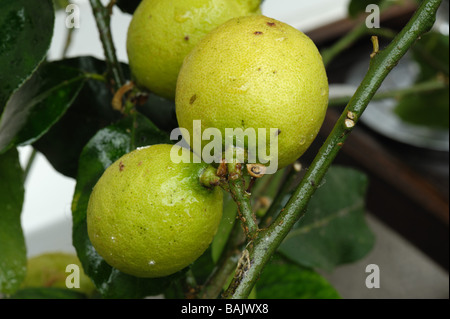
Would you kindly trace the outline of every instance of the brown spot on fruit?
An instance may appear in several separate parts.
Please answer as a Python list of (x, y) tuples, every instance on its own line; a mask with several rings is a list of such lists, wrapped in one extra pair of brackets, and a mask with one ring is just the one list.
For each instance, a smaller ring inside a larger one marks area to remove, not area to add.
[(276, 24), (273, 22), (267, 22), (267, 25), (271, 27), (274, 27)]
[(260, 31), (257, 31), (253, 33), (256, 35), (261, 35), (264, 33)]
[(190, 102), (191, 106), (196, 100), (197, 99), (197, 95), (195, 94), (191, 97)]
[(186, 35), (184, 38), (185, 41), (189, 41), (190, 39), (189, 35)]
[(123, 172), (122, 171), (124, 170), (125, 166), (122, 161), (119, 163), (119, 171)]

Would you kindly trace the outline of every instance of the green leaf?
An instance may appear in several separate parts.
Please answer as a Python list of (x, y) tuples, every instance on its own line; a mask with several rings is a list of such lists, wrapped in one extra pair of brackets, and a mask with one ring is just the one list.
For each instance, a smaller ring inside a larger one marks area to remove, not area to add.
[(79, 292), (64, 288), (48, 287), (34, 287), (32, 288), (27, 288), (21, 289), (11, 296), (10, 299), (85, 299), (87, 298), (85, 294)]
[(0, 153), (1, 153), (12, 147), (17, 146), (31, 144), (48, 131), (51, 126), (59, 120), (74, 100), (81, 88), (85, 80), (85, 75), (77, 69), (68, 68), (55, 63), (43, 64), (33, 75), (11, 98), (8, 102), (0, 121)]
[(403, 121), (420, 126), (424, 126), (439, 129), (449, 129), (449, 100), (450, 96), (448, 86), (447, 88), (427, 93), (415, 93), (402, 97), (395, 108), (394, 111)]
[(286, 262), (275, 256), (273, 260), (265, 267), (256, 285), (256, 295), (258, 299), (340, 299), (338, 292), (319, 274), (310, 269)]
[[(33, 145), (36, 149), (46, 156), (47, 159), (58, 172), (69, 177), (76, 178), (78, 167), (78, 160), (83, 148), (87, 143), (100, 129), (112, 124), (121, 118), (121, 113), (114, 110), (111, 105), (112, 98), (112, 94), (106, 83), (93, 79), (87, 79), (84, 84), (83, 87), (70, 107), (60, 120), (43, 136), (36, 142)], [(80, 57), (54, 62), (59, 65), (81, 70), (83, 72), (90, 74), (104, 74), (106, 71), (106, 62), (87, 56), (85, 57)]]
[(336, 166), (331, 166), (325, 177), (325, 182), (316, 192), (309, 204), (305, 215), (294, 227), (280, 246), (279, 251), (289, 259), (307, 267), (324, 269), (328, 271), (339, 265), (356, 261), (365, 256), (372, 248), (374, 244), (374, 237), (365, 220), (365, 195), (368, 183), (367, 178), (363, 173), (353, 169)]
[(439, 73), (443, 73), (448, 76), (449, 74), (449, 36), (436, 32), (431, 31), (423, 36), (418, 40), (412, 50), (414, 60), (420, 65), (420, 74), (418, 78), (418, 82), (428, 80), (436, 77)]
[(19, 162), (18, 153), (16, 149), (13, 149), (0, 156), (0, 256), (0, 292), (7, 294), (13, 293), (20, 285), (25, 276), (26, 270), (26, 250), (24, 238), (21, 226), (21, 220), (20, 218), (24, 196), (23, 177), (23, 172)]
[(215, 260), (214, 262), (212, 258), (211, 245), (195, 262), (190, 265), (190, 269), (195, 278), (198, 285), (203, 285), (201, 284), (205, 283), (209, 276), (212, 272), (215, 266)]
[[(449, 87), (432, 92), (415, 93), (407, 95), (401, 98), (393, 111), (405, 122), (421, 126), (425, 126), (438, 129), (449, 129)], [(414, 60), (420, 65), (420, 73), (415, 83), (419, 83), (437, 78), (441, 74), (449, 75), (449, 36), (444, 35), (436, 32), (431, 32), (426, 34), (418, 41), (413, 49), (413, 54)]]
[(142, 1), (140, 0), (117, 0), (116, 4), (123, 12), (133, 14), (136, 9), (140, 3)]
[(1, 114), (10, 96), (33, 72), (43, 60), (49, 48), (53, 34), (54, 18), (53, 0), (41, 0), (37, 1), (23, 0), (0, 0), (0, 97), (0, 114)]
[(91, 139), (84, 149), (80, 157), (79, 167), (76, 187), (72, 204), (73, 224), (73, 243), (85, 272), (94, 282), (99, 292), (106, 298), (140, 298), (151, 295), (161, 294), (176, 274), (170, 277), (154, 279), (144, 279), (127, 275), (108, 265), (91, 244), (87, 231), (86, 215), (88, 202), (92, 189), (105, 170), (109, 166), (123, 155), (133, 150), (137, 147), (161, 143), (170, 143), (169, 137), (157, 129), (153, 124), (140, 114), (136, 114), (132, 117), (128, 117), (114, 125), (102, 129)]
[(162, 130), (170, 133), (173, 129), (178, 128), (178, 124), (176, 116), (175, 107), (175, 101), (168, 100), (153, 93), (149, 93), (147, 102), (145, 104), (137, 106), (137, 110), (146, 116)]

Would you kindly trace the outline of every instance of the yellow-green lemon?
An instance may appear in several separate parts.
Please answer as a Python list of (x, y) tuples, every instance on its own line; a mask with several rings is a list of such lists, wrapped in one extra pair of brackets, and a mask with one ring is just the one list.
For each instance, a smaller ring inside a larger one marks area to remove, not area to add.
[[(200, 120), (202, 133), (206, 128), (216, 128), (220, 130), (224, 145), (226, 145), (227, 129), (253, 130), (256, 134), (256, 146), (245, 140), (245, 146), (256, 151), (256, 147), (266, 148), (267, 153), (266, 157), (253, 154), (257, 161), (273, 159), (275, 154), (269, 154), (270, 147), (276, 140), (278, 144), (277, 160), (279, 169), (294, 162), (305, 152), (317, 135), (323, 122), (328, 104), (328, 82), (325, 68), (320, 53), (311, 39), (293, 27), (274, 19), (260, 15), (234, 18), (214, 30), (201, 40), (186, 58), (179, 75), (176, 96), (176, 112), (179, 126), (187, 129), (192, 147), (193, 125), (195, 120)], [(258, 137), (265, 133), (265, 139), (258, 144)], [(204, 139), (203, 146), (210, 141)]]
[(198, 41), (214, 28), (232, 18), (252, 14), (259, 13), (260, 0), (143, 0), (138, 7), (134, 14), (128, 30), (127, 41), (127, 49), (130, 67), (137, 84), (165, 98), (174, 99), (177, 77), (184, 58)]
[(107, 263), (125, 273), (139, 277), (163, 277), (174, 273), (184, 268), (193, 262), (207, 249), (217, 230), (222, 214), (223, 195), (220, 188), (209, 189), (200, 184), (199, 177), (209, 165), (202, 163), (189, 163), (189, 155), (183, 155), (182, 162), (176, 163), (172, 159), (171, 150), (177, 154), (182, 149), (178, 146), (161, 144), (138, 149), (125, 155), (108, 167), (93, 189), (88, 206), (87, 217), (88, 235), (94, 247)]
[[(29, 258), (27, 262), (27, 271), (26, 276), (22, 284), (22, 288), (50, 287), (63, 288), (67, 288), (66, 281), (71, 274), (73, 274), (74, 268), (67, 268), (70, 265), (76, 265), (79, 276), (79, 287), (70, 288), (76, 291), (89, 295), (93, 295), (96, 291), (94, 284), (84, 272), (81, 263), (76, 255), (74, 254), (62, 252), (48, 252)], [(69, 272), (65, 271), (69, 269)], [(69, 280), (71, 282), (70, 277)]]

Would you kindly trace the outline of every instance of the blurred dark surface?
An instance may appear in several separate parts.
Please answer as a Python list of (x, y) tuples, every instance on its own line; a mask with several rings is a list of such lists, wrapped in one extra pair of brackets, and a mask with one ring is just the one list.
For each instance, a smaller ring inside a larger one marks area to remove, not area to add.
[[(335, 163), (359, 168), (369, 176), (370, 182), (367, 198), (367, 207), (369, 211), (448, 271), (449, 267), (449, 153), (419, 148), (392, 140), (375, 132), (360, 121), (336, 159)], [(362, 54), (370, 55), (372, 48), (369, 35), (337, 57), (327, 68), (330, 83), (344, 83), (346, 75), (355, 59)], [(308, 34), (316, 43), (320, 49), (327, 47), (351, 29), (357, 22), (350, 20), (343, 20), (313, 31)], [(389, 11), (382, 17), (381, 26), (400, 31), (409, 20), (415, 9), (415, 5), (406, 5)], [(320, 134), (310, 149), (303, 157), (303, 161), (310, 161), (323, 143), (339, 117), (342, 108), (330, 108)]]

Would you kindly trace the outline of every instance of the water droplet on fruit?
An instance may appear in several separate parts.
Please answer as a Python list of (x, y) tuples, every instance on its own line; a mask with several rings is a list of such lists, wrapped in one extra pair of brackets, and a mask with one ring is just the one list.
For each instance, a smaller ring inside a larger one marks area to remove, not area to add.
[(147, 263), (151, 266), (155, 265), (155, 261), (153, 260), (151, 260)]
[(304, 145), (306, 142), (306, 137), (301, 137), (300, 140), (300, 145)]
[(186, 11), (175, 15), (175, 21), (181, 23), (185, 22), (193, 16), (191, 11)]
[(238, 88), (237, 89), (240, 93), (244, 93), (248, 91), (250, 87), (250, 84), (248, 83), (246, 83), (244, 84)]
[(113, 236), (112, 235), (111, 240), (114, 244), (116, 242), (116, 238)]
[(323, 96), (327, 95), (327, 91), (326, 88), (322, 88), (321, 91), (321, 95)]

